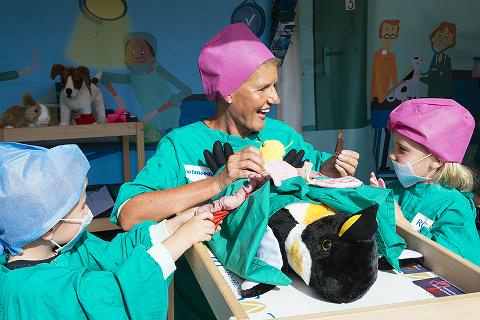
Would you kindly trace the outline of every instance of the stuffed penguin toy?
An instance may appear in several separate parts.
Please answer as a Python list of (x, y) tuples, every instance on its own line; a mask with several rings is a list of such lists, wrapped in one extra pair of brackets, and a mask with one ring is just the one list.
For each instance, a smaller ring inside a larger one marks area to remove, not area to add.
[[(366, 293), (376, 280), (378, 271), (378, 257), (377, 244), (374, 236), (378, 226), (376, 220), (377, 206), (369, 207), (353, 215), (340, 213), (323, 204), (307, 203), (292, 203), (279, 210), (271, 216), (257, 256), (263, 260), (285, 272), (290, 269), (296, 272), (308, 286), (312, 288), (328, 301), (339, 303), (348, 303), (359, 299)], [(293, 148), (286, 156), (283, 144), (276, 140), (268, 140), (261, 145), (260, 150), (266, 166), (271, 163), (284, 161), (296, 168), (303, 167), (303, 151), (297, 152)], [(204, 210), (214, 213), (220, 210), (231, 210), (238, 207), (258, 186), (251, 180), (247, 187), (243, 187), (234, 195), (226, 196), (200, 207), (198, 212)], [(206, 150), (204, 154), (208, 165), (214, 172), (224, 164), (233, 151), (227, 142), (224, 147), (217, 141), (214, 145), (213, 152)], [(273, 289), (275, 285), (245, 281), (242, 285), (241, 295), (246, 298), (260, 295)], [(288, 167), (280, 166), (277, 170), (281, 179), (289, 178)], [(269, 172), (275, 182), (273, 173)]]
[[(378, 208), (374, 206), (365, 209), (354, 215), (337, 213), (332, 209), (322, 204), (304, 203), (293, 203), (281, 209), (271, 217), (268, 224), (279, 243), (283, 264), (282, 271), (293, 270), (311, 287), (328, 301), (339, 303), (346, 303), (354, 301), (360, 298), (366, 293), (376, 280), (378, 267), (378, 259), (377, 246), (374, 236), (377, 229), (376, 213)], [(264, 293), (275, 287), (267, 284), (259, 284), (249, 289), (241, 291), (243, 297), (253, 297)]]

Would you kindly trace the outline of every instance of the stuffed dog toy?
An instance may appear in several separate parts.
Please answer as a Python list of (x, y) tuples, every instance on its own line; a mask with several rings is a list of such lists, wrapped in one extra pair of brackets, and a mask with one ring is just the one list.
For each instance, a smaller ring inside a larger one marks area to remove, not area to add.
[[(88, 68), (83, 66), (75, 67), (69, 67), (59, 64), (53, 64), (51, 71), (51, 78), (54, 79), (59, 75), (61, 76), (61, 82), (62, 90), (60, 96), (60, 125), (69, 125), (72, 111), (79, 114), (75, 119), (76, 124), (106, 123), (106, 118), (103, 97), (101, 91), (96, 85), (100, 78), (101, 74), (97, 74), (94, 78), (90, 78), (90, 72)], [(96, 109), (96, 117), (93, 116), (92, 107)]]
[[(378, 250), (374, 235), (378, 227), (376, 217), (378, 206), (371, 206), (353, 215), (340, 213), (323, 204), (305, 203), (290, 203), (272, 215), (256, 256), (273, 266), (285, 272), (290, 269), (294, 271), (312, 288), (328, 301), (339, 303), (346, 303), (354, 301), (362, 297), (376, 281), (378, 270)], [(311, 170), (311, 163), (301, 161), (303, 153), (290, 152), (282, 159), (285, 149), (279, 141), (266, 141), (260, 150), (264, 159), (268, 159), (264, 167), (268, 174), (261, 178), (250, 179), (249, 183), (232, 195), (226, 196), (198, 208), (197, 213), (208, 212), (225, 217), (225, 213), (239, 207), (248, 196), (270, 179), (278, 186), (282, 181), (295, 176), (300, 176), (314, 186), (332, 188), (355, 188), (363, 183), (353, 177), (331, 179)], [(220, 143), (215, 143), (213, 152), (204, 151), (206, 162), (213, 172), (222, 166), (233, 152), (228, 144), (222, 148)], [(272, 290), (275, 285), (245, 281), (242, 285), (241, 296), (246, 297), (254, 297)]]
[(5, 128), (36, 127), (48, 126), (51, 119), (48, 108), (43, 104), (39, 103), (27, 92), (25, 92), (22, 99), (23, 106), (13, 106), (7, 109), (0, 117), (0, 128)]

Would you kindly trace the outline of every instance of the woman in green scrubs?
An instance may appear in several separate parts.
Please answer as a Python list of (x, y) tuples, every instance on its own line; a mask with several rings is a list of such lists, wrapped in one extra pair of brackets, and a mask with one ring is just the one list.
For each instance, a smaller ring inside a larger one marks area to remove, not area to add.
[[(170, 217), (176, 213), (201, 204), (219, 194), (226, 186), (239, 179), (263, 173), (263, 161), (258, 149), (265, 140), (278, 140), (286, 146), (291, 143), (291, 148), (305, 151), (305, 158), (314, 164), (314, 169), (332, 177), (353, 175), (357, 167), (359, 155), (353, 151), (345, 150), (337, 157), (332, 157), (328, 166), (322, 166), (332, 155), (314, 150), (312, 146), (304, 141), (302, 136), (287, 125), (266, 116), (272, 106), (281, 103), (276, 88), (278, 78), (277, 71), (278, 63), (275, 57), (245, 24), (233, 24), (222, 30), (205, 44), (200, 55), (198, 63), (203, 85), (208, 99), (216, 103), (216, 113), (212, 118), (173, 130), (161, 140), (155, 153), (134, 181), (124, 184), (121, 188), (111, 216), (111, 220), (127, 230), (141, 221), (148, 220), (160, 221)], [(212, 313), (201, 311), (209, 308), (200, 290), (194, 291), (196, 282), (186, 265), (177, 265), (178, 269), (175, 281), (175, 317), (181, 319), (212, 318)], [(228, 142), (232, 145), (234, 154), (230, 156), (223, 170), (215, 176), (207, 167), (203, 153), (206, 149), (211, 150), (213, 145), (217, 140), (223, 143)]]

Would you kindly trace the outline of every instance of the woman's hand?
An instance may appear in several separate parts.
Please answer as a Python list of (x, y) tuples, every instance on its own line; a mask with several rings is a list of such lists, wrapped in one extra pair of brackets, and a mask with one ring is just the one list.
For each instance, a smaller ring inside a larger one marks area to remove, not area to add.
[(334, 178), (349, 176), (353, 176), (355, 173), (358, 166), (359, 157), (359, 153), (349, 150), (344, 150), (337, 156), (333, 156), (327, 160), (325, 162), (321, 167), (320, 172), (324, 175), (329, 177)]
[(252, 146), (240, 150), (229, 156), (225, 167), (220, 174), (213, 177), (216, 178), (221, 189), (225, 188), (228, 185), (241, 178), (249, 178), (260, 177), (265, 174), (264, 170), (262, 157), (259, 149)]

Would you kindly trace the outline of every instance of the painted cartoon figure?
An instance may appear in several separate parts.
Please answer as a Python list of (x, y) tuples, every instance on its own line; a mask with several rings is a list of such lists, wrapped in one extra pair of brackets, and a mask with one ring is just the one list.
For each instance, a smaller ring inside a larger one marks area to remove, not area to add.
[(418, 55), (414, 55), (411, 60), (411, 65), (406, 75), (398, 84), (395, 88), (393, 95), (387, 97), (387, 100), (390, 102), (397, 100), (402, 102), (409, 99), (418, 98), (419, 96), (419, 91), (418, 89), (422, 73), (421, 70), (421, 64), (424, 60)]
[(390, 88), (395, 87), (398, 82), (396, 58), (395, 54), (391, 50), (398, 39), (399, 33), (399, 20), (384, 20), (380, 24), (379, 31), (380, 48), (374, 54), (371, 79), (371, 100), (377, 99), (380, 104), (384, 102), (388, 95)]
[(36, 69), (39, 68), (40, 64), (39, 59), (39, 52), (38, 50), (34, 50), (33, 52), (31, 61), (23, 68), (17, 71), (16, 70), (0, 72), (0, 81), (4, 81), (13, 80), (23, 76)]
[[(387, 106), (390, 107), (390, 104), (395, 103), (395, 98), (394, 91), (398, 84), (397, 66), (395, 53), (391, 51), (397, 41), (399, 36), (400, 20), (392, 19), (388, 20), (384, 20), (380, 23), (379, 28), (378, 35), (380, 43), (380, 48), (374, 53), (371, 78), (371, 106), (372, 110)], [(382, 125), (379, 130), (384, 130), (385, 134), (384, 147), (387, 151), (390, 139), (390, 134)], [(381, 156), (381, 161), (380, 168), (387, 169), (387, 152), (383, 152)], [(391, 93), (393, 100), (387, 99)]]
[[(179, 126), (180, 110), (181, 101), (192, 93), (191, 89), (160, 65), (157, 62), (156, 58), (157, 46), (155, 37), (149, 33), (141, 32), (132, 32), (127, 35), (124, 40), (125, 48), (125, 63), (131, 74), (117, 74), (105, 72), (102, 77), (102, 81), (117, 102), (119, 107), (126, 109), (125, 103), (117, 93), (112, 84), (117, 83), (131, 84), (138, 100), (144, 113), (145, 131), (145, 142), (150, 143), (157, 142), (166, 131)], [(180, 92), (176, 94), (172, 92), (172, 86), (177, 88)]]
[(442, 21), (438, 27), (430, 34), (429, 39), (431, 43), (431, 47), (434, 54), (431, 61), (429, 70), (424, 74), (426, 75), (419, 80), (428, 85), (428, 97), (449, 98), (453, 90), (452, 71), (451, 59), (446, 52), (446, 50), (455, 46), (456, 42), (456, 25), (450, 22)]

